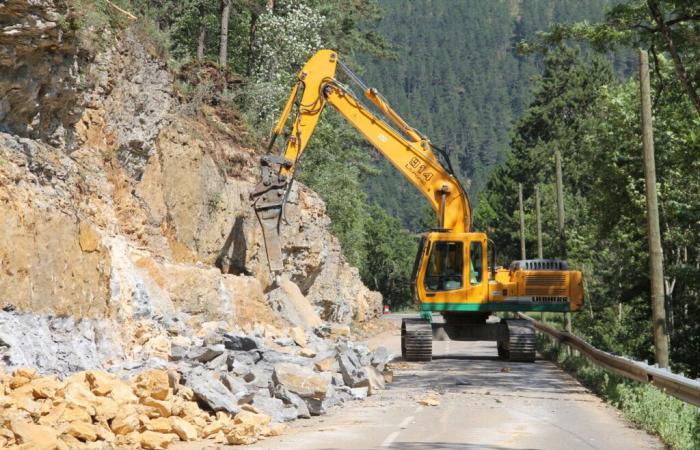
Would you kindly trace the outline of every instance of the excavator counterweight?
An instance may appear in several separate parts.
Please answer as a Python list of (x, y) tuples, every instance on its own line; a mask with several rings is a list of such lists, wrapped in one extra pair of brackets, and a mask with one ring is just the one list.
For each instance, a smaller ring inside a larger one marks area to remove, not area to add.
[[(423, 318), (403, 320), (402, 329), (402, 354), (408, 360), (430, 360), (433, 339), (472, 340), (492, 340), (498, 342), (498, 355), (515, 361), (535, 361), (534, 330), (527, 321), (510, 319), (496, 322), (488, 319), (491, 313), (502, 311), (543, 311), (566, 312), (579, 310), (583, 303), (582, 272), (569, 270), (565, 262), (557, 260), (537, 260), (515, 261), (509, 268), (495, 267), (495, 252), (486, 235), (471, 230), (471, 208), (468, 196), (448, 163), (441, 162), (438, 149), (424, 136), (405, 122), (376, 90), (368, 87), (338, 59), (336, 51), (320, 49), (303, 67), (278, 120), (272, 131), (270, 149), (279, 135), (289, 128), (281, 154), (264, 156), (261, 162), (261, 180), (251, 194), (256, 214), (262, 226), (271, 273), (284, 271), (283, 256), (279, 236), (285, 202), (289, 193), (299, 158), (306, 148), (325, 106), (329, 104), (372, 144), (423, 195), (434, 210), (438, 221), (436, 228), (422, 235), (412, 277), (413, 290)], [(335, 79), (338, 68), (358, 85), (364, 96), (384, 117), (378, 116), (359, 100), (350, 89)], [(444, 321), (431, 321), (432, 313), (440, 313)]]

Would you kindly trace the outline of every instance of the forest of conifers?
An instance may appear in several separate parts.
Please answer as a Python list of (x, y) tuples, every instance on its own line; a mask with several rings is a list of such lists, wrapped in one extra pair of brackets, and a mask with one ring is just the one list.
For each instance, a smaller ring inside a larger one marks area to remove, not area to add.
[[(488, 232), (499, 249), (499, 265), (520, 258), (517, 184), (524, 185), (527, 257), (536, 257), (534, 190), (537, 186), (542, 194), (544, 257), (559, 257), (554, 184), (554, 152), (559, 149), (563, 158), (567, 254), (571, 266), (585, 272), (586, 306), (573, 319), (574, 332), (601, 349), (654, 362), (649, 294), (648, 259), (636, 49), (648, 49), (650, 56), (656, 162), (672, 369), (694, 377), (700, 375), (700, 2), (688, 0), (484, 0), (480, 1), (396, 0), (126, 0), (114, 2), (138, 13), (180, 77), (182, 96), (193, 102), (213, 102), (239, 111), (255, 138), (264, 142), (297, 69), (318, 48), (331, 47), (371, 85), (377, 87), (401, 115), (436, 144), (446, 147), (475, 205), (475, 229)], [(410, 273), (416, 245), (416, 233), (432, 225), (434, 219), (416, 193), (334, 111), (326, 110), (297, 176), (322, 195), (347, 259), (359, 268), (367, 286), (381, 291), (392, 307), (411, 306)], [(213, 65), (238, 80), (222, 91), (213, 83), (186, 77), (194, 65)], [(88, 20), (111, 20), (102, 2), (78, 2), (97, 5)]]

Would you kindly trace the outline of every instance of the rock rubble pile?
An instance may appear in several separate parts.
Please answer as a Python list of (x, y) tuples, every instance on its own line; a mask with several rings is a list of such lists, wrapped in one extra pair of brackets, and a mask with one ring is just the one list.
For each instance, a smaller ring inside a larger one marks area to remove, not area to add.
[(34, 449), (123, 448), (163, 449), (176, 441), (211, 439), (218, 443), (249, 444), (268, 436), (281, 434), (289, 421), (326, 413), (329, 409), (349, 401), (363, 399), (381, 389), (393, 378), (389, 363), (394, 357), (382, 347), (371, 353), (366, 345), (350, 341), (348, 326), (323, 324), (306, 332), (301, 326), (280, 330), (270, 325), (260, 325), (250, 332), (226, 331), (224, 321), (203, 327), (200, 336), (176, 336), (171, 339), (168, 360), (152, 358), (137, 366), (119, 365), (107, 370), (80, 371), (61, 379), (55, 376), (40, 376), (35, 369), (19, 368), (8, 374), (0, 374), (0, 448)]

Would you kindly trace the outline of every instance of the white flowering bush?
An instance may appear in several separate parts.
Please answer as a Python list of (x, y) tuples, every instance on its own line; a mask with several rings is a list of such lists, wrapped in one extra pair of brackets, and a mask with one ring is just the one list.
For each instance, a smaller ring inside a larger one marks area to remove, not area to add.
[(268, 11), (259, 17), (253, 46), (253, 54), (255, 58), (252, 66), (250, 83), (246, 97), (247, 109), (257, 113), (256, 122), (271, 123), (279, 112), (293, 82), (295, 74), (307, 59), (316, 51), (323, 46), (319, 31), (323, 25), (324, 17), (303, 3), (294, 4), (290, 2), (278, 6), (278, 14)]

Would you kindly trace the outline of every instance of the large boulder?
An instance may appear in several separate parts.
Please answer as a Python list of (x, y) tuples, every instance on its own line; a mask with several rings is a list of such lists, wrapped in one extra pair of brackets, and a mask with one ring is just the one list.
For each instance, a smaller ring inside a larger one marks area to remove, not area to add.
[(272, 378), (275, 385), (280, 385), (284, 387), (289, 391), (296, 394), (305, 399), (325, 400), (330, 384), (330, 380), (318, 373), (316, 373), (310, 368), (291, 363), (279, 363), (274, 366)]
[(237, 414), (240, 410), (236, 398), (227, 387), (218, 380), (214, 378), (212, 374), (205, 371), (198, 370), (194, 370), (186, 375), (186, 386), (192, 390), (196, 398), (202, 403), (206, 405), (213, 411), (223, 411), (232, 414)]

